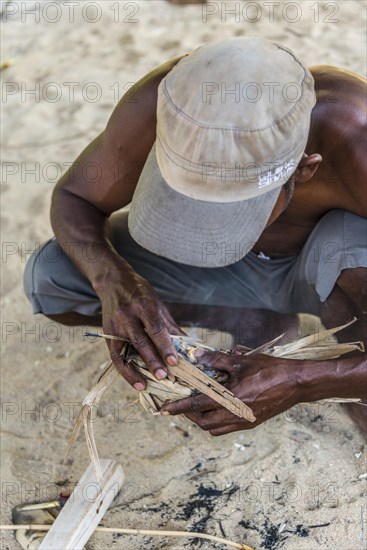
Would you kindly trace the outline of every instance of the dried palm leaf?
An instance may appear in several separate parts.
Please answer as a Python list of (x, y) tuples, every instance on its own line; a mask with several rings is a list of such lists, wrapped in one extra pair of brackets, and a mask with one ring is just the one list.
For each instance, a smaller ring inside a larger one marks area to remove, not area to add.
[[(139, 392), (139, 401), (143, 408), (154, 414), (158, 414), (163, 403), (192, 395), (199, 392), (206, 394), (236, 415), (252, 422), (256, 419), (250, 407), (235, 397), (233, 393), (220, 383), (225, 381), (228, 375), (222, 372), (209, 369), (202, 365), (197, 363), (195, 352), (199, 349), (211, 351), (218, 351), (201, 342), (189, 337), (172, 335), (171, 337), (178, 353), (178, 365), (174, 367), (168, 366), (168, 377), (161, 381), (156, 380), (134, 348), (126, 341), (122, 351), (123, 358), (142, 374), (146, 379), (146, 389)], [(323, 360), (335, 358), (355, 350), (364, 351), (363, 342), (338, 343), (334, 341), (326, 341), (333, 335), (353, 323), (355, 319), (346, 324), (327, 330), (323, 330), (285, 345), (275, 345), (283, 335), (253, 350), (238, 345), (236, 350), (244, 355), (251, 355), (260, 353), (275, 357), (280, 357), (298, 360), (307, 359), (319, 359)], [(104, 393), (119, 375), (117, 369), (111, 360), (103, 365), (104, 369), (97, 383), (84, 399), (81, 410), (77, 418), (66, 450), (65, 459), (68, 455), (78, 435), (83, 423), (89, 453), (96, 472), (97, 478), (101, 479), (101, 473), (98, 455), (93, 431), (92, 412)], [(325, 401), (348, 402), (359, 402), (359, 399), (344, 399), (334, 398)], [(87, 333), (91, 336), (96, 336), (108, 339), (123, 339), (115, 336)]]
[(97, 406), (98, 403), (105, 392), (111, 385), (118, 376), (118, 372), (112, 361), (107, 361), (102, 365), (103, 371), (97, 383), (87, 395), (83, 401), (81, 410), (74, 424), (73, 431), (69, 440), (65, 455), (65, 461), (72, 447), (80, 432), (82, 426), (83, 424), (89, 453), (92, 462), (94, 466), (97, 478), (101, 480), (102, 476), (99, 458), (95, 442), (92, 418), (93, 407)]

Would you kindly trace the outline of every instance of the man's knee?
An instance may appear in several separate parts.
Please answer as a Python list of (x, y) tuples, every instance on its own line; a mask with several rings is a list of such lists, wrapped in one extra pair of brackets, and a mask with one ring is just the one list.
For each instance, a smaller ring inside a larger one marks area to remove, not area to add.
[(55, 239), (50, 239), (31, 255), (26, 265), (23, 278), (25, 293), (32, 305), (34, 313), (43, 312), (39, 298), (40, 296), (47, 295), (50, 291), (50, 285), (54, 269), (55, 263), (59, 261), (63, 253)]
[(356, 306), (363, 314), (367, 315), (367, 268), (363, 267), (358, 267), (353, 269), (346, 269), (342, 271), (337, 281), (337, 286), (353, 301)]
[(367, 220), (349, 212), (341, 210), (333, 210), (328, 213), (318, 222), (305, 247), (305, 252), (303, 262), (303, 267), (307, 282), (314, 286), (321, 302), (325, 301), (335, 287), (339, 285), (339, 280), (344, 287), (345, 281), (348, 277), (347, 287), (350, 287), (349, 279), (354, 276), (343, 273), (367, 267)]
[(54, 238), (41, 245), (39, 250), (33, 253), (26, 265), (24, 276), (24, 290), (33, 307), (33, 313), (42, 313), (46, 315), (61, 314), (74, 311), (88, 316), (100, 314), (100, 303), (90, 283), (82, 274), (64, 252)]
[(346, 269), (341, 272), (332, 291), (321, 308), (320, 315), (326, 327), (329, 328), (339, 325), (345, 324), (355, 318), (355, 322), (337, 334), (338, 341), (343, 342), (362, 341), (366, 346), (367, 322), (367, 305), (366, 286), (367, 268), (355, 268), (353, 269)]

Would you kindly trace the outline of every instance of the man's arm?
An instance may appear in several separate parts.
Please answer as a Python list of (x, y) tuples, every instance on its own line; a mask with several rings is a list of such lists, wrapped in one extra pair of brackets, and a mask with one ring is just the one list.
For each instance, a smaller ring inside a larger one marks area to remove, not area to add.
[[(157, 89), (161, 80), (180, 59), (176, 58), (154, 70), (132, 87), (119, 103), (110, 119), (104, 132), (93, 141), (76, 160), (74, 164), (56, 185), (52, 198), (51, 221), (54, 232), (59, 244), (83, 274), (88, 278), (102, 303), (103, 326), (106, 332), (130, 339), (157, 377), (165, 377), (165, 361), (175, 363), (176, 353), (169, 337), (169, 332), (176, 334), (179, 330), (165, 307), (158, 299), (149, 283), (138, 275), (126, 261), (118, 255), (109, 239), (106, 223), (110, 214), (128, 204), (131, 200), (142, 169), (156, 137), (156, 115)], [(112, 359), (129, 382), (144, 384), (144, 379), (120, 360), (121, 342), (113, 341), (109, 345)], [(94, 261), (97, 253), (99, 261)]]
[(326, 361), (302, 361), (303, 365), (300, 365), (300, 396), (303, 402), (308, 402), (336, 397), (341, 398), (352, 398), (367, 399), (367, 354), (363, 353), (347, 358), (342, 357)]
[(217, 436), (240, 430), (250, 429), (302, 402), (311, 402), (335, 397), (367, 399), (367, 362), (365, 353), (347, 359), (341, 358), (328, 361), (297, 361), (260, 355), (249, 357), (206, 352), (197, 359), (209, 367), (225, 371), (231, 376), (226, 385), (236, 396), (252, 408), (257, 420), (253, 423), (246, 421), (234, 415), (206, 396), (200, 395), (165, 404), (162, 408), (162, 412), (172, 414), (184, 414), (203, 429)]

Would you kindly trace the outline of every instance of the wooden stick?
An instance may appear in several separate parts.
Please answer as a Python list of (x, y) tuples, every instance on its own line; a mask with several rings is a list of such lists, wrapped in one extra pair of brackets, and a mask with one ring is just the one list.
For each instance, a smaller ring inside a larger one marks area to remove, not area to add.
[(202, 393), (206, 394), (225, 408), (234, 414), (253, 423), (256, 419), (250, 407), (243, 403), (240, 399), (236, 398), (232, 392), (204, 373), (181, 356), (179, 357), (177, 366), (169, 366), (168, 368), (177, 378), (182, 380), (194, 387)]
[(102, 477), (101, 483), (97, 481), (96, 475), (92, 464), (87, 468), (73, 492), (60, 512), (40, 546), (38, 550), (81, 550), (92, 534), (120, 489), (124, 479), (124, 474), (121, 465), (112, 460), (104, 459), (100, 461)]
[[(176, 531), (150, 530), (103, 527), (96, 527), (94, 531), (98, 532), (115, 533), (138, 535), (163, 536), (166, 537), (191, 538), (196, 538), (205, 539), (224, 544), (228, 546), (242, 550), (252, 550), (254, 549), (242, 543), (237, 543), (212, 535), (194, 532)], [(20, 530), (18, 529), (29, 530), (50, 531), (52, 526), (48, 525), (26, 524), (20, 525), (0, 525), (0, 530)]]
[(111, 335), (109, 335), (102, 333), (101, 334), (97, 333), (86, 332), (85, 334), (84, 332), (84, 336), (93, 337), (103, 338), (113, 340), (118, 340), (126, 342), (129, 342), (126, 339), (119, 336)]

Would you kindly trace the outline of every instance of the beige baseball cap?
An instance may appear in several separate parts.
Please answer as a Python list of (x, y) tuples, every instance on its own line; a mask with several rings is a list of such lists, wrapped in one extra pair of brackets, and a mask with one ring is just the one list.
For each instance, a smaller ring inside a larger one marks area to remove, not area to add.
[(279, 45), (257, 37), (247, 37), (222, 40), (203, 45), (181, 60), (160, 83), (158, 90), (157, 115), (157, 138), (143, 169), (133, 197), (128, 219), (130, 235), (143, 247), (156, 254), (181, 263), (201, 267), (222, 267), (240, 260), (249, 252), (264, 230), (279, 195), (281, 186), (287, 181), (295, 170), (305, 150), (309, 132), (311, 110), (316, 102), (312, 75), (291, 51)]

